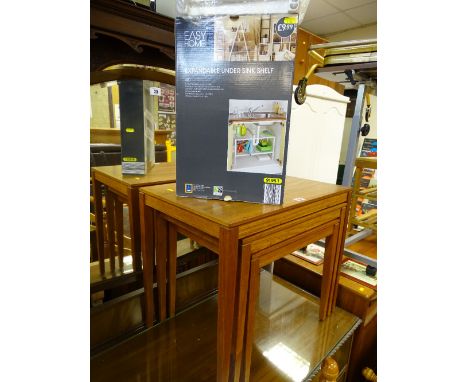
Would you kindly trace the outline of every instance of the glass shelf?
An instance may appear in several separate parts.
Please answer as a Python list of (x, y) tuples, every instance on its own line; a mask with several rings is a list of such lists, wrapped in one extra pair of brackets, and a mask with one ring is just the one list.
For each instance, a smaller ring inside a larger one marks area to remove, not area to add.
[[(301, 381), (314, 375), (319, 371), (322, 360), (327, 356), (336, 352), (341, 346), (345, 346), (349, 339), (361, 322), (359, 318), (337, 307), (332, 315), (325, 321), (319, 321), (319, 299), (263, 270), (260, 276), (260, 290), (256, 314), (254, 339), (250, 380), (281, 381)], [(162, 323), (91, 359), (91, 380), (119, 380), (121, 370), (116, 365), (125, 365), (126, 380), (185, 381), (196, 381), (203, 375), (204, 380), (216, 380), (217, 296), (214, 296)], [(342, 370), (347, 365), (340, 365)], [(346, 363), (348, 358), (343, 356)]]

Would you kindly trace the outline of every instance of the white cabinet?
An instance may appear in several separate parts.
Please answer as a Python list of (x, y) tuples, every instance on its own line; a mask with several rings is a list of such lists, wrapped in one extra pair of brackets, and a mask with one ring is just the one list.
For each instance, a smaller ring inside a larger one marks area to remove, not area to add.
[(291, 117), (288, 148), (287, 175), (335, 184), (336, 182), (347, 106), (349, 102), (349, 98), (324, 85), (309, 85), (306, 90), (307, 98), (304, 104), (298, 106), (292, 97)]

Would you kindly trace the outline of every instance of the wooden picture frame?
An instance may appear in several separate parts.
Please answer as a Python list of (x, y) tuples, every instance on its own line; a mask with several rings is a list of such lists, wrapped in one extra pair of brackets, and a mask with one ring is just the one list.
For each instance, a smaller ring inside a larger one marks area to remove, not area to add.
[[(365, 270), (367, 266), (366, 264), (350, 258), (344, 258), (341, 265), (340, 270), (340, 274), (345, 277), (364, 285), (374, 290), (377, 290), (377, 277), (370, 276), (365, 273)], [(347, 268), (345, 264), (351, 264), (357, 269), (354, 270)], [(375, 279), (375, 283), (370, 281)], [(361, 272), (358, 271), (361, 270)]]
[(308, 255), (301, 250), (297, 250), (292, 253), (294, 255), (298, 257), (315, 265), (319, 265), (323, 263), (325, 248), (315, 244), (310, 244), (306, 247), (311, 247), (310, 250), (311, 250)]

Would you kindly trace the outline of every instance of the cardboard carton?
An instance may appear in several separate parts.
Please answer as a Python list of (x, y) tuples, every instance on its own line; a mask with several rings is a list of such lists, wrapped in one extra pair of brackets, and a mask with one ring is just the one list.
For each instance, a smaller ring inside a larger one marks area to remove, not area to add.
[[(294, 62), (297, 40), (297, 29), (298, 15), (293, 13), (273, 14), (240, 14), (236, 16), (220, 14), (219, 6), (207, 6), (202, 9), (193, 8), (191, 17), (190, 7), (178, 6), (182, 10), (176, 19), (176, 92), (177, 114), (177, 195), (182, 196), (242, 201), (271, 204), (282, 204), (284, 190)], [(239, 11), (245, 9), (243, 2), (237, 5)], [(284, 9), (287, 13), (288, 1), (283, 1)]]

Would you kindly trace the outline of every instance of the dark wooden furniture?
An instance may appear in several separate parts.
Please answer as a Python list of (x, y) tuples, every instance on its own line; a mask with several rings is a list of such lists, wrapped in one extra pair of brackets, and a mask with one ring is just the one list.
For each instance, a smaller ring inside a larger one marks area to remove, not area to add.
[[(103, 73), (102, 70), (109, 66), (124, 63), (130, 63), (170, 69), (175, 69), (175, 51), (174, 20), (127, 1), (117, 0), (90, 0), (90, 59), (91, 83), (127, 78), (140, 78), (138, 74), (122, 72), (112, 73)], [(156, 77), (159, 73), (153, 71), (153, 75), (150, 79), (165, 82), (164, 76)]]
[[(121, 159), (120, 157), (121, 151), (121, 133), (120, 129), (112, 128), (91, 128), (90, 132), (91, 152), (97, 152), (101, 149), (106, 152), (114, 152), (118, 153), (116, 164), (120, 163)], [(166, 141), (174, 131), (172, 130), (155, 130), (154, 134), (155, 136), (155, 162), (160, 162), (167, 161)]]
[[(260, 275), (261, 286), (255, 318), (255, 328), (251, 380), (258, 382), (282, 382), (300, 380), (318, 382), (320, 378), (320, 365), (331, 356), (336, 362), (340, 371), (337, 381), (345, 382), (348, 365), (349, 353), (352, 346), (354, 332), (361, 321), (355, 316), (337, 307), (326, 321), (319, 321), (320, 303), (318, 298), (303, 291), (266, 271), (262, 271)], [(118, 381), (137, 381), (170, 382), (215, 381), (217, 376), (216, 364), (217, 318), (217, 297), (214, 296), (168, 320), (91, 359), (91, 380), (95, 382)]]
[(166, 320), (167, 312), (171, 318), (175, 313), (175, 269), (177, 233), (181, 233), (218, 254), (219, 258), (218, 285), (218, 312), (217, 377), (218, 381), (249, 379), (255, 311), (259, 286), (259, 274), (262, 267), (318, 239), (326, 238), (326, 248), (319, 317), (321, 321), (332, 313), (336, 301), (339, 264), (342, 256), (350, 196), (350, 189), (339, 186), (289, 177), (286, 181), (284, 202), (281, 206), (179, 197), (175, 196), (175, 184), (140, 188), (140, 212), (142, 232), (142, 245), (146, 310), (146, 325), (153, 326), (154, 309), (153, 302), (153, 270), (155, 249), (159, 307), (158, 316), (160, 321)]
[[(377, 291), (358, 282), (345, 277), (340, 277), (339, 281), (337, 301), (337, 306), (350, 312), (357, 316), (362, 320), (362, 324), (355, 335), (348, 373), (350, 377), (349, 381), (359, 380), (363, 367), (370, 366), (369, 362), (375, 358), (377, 341)], [(274, 263), (274, 273), (284, 279), (313, 294), (319, 294), (322, 280), (323, 269), (323, 265), (315, 265), (311, 263), (293, 255), (289, 255)]]
[(102, 197), (104, 187), (106, 194), (106, 204), (108, 229), (107, 230), (110, 253), (110, 262), (111, 272), (115, 272), (115, 237), (114, 232), (117, 228), (117, 236), (120, 264), (122, 267), (123, 251), (123, 239), (122, 206), (125, 202), (128, 206), (132, 257), (134, 270), (141, 270), (140, 250), (140, 230), (139, 221), (140, 217), (138, 201), (138, 191), (140, 187), (174, 182), (176, 175), (175, 163), (162, 162), (154, 164), (146, 175), (122, 175), (121, 165), (96, 167), (92, 169), (92, 181), (94, 200), (98, 254), (101, 275), (105, 275), (104, 250), (104, 231)]

